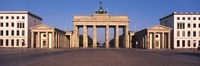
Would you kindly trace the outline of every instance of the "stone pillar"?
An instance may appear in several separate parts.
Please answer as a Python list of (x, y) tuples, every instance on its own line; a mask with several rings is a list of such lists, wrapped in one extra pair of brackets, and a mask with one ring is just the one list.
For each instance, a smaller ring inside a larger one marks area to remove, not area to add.
[(132, 35), (130, 32), (129, 36), (130, 40), (129, 39), (130, 48), (132, 48), (132, 38), (133, 40)]
[(85, 24), (83, 27), (83, 48), (87, 48), (88, 46), (88, 39), (87, 30), (87, 26)]
[(31, 48), (34, 48), (34, 33), (35, 32), (31, 31)]
[(39, 31), (38, 34), (38, 45), (41, 49), (42, 48), (41, 39), (41, 35)]
[(125, 38), (125, 48), (129, 48), (129, 44), (128, 31), (128, 25), (126, 25), (125, 28), (125, 36), (124, 34)]
[(60, 33), (57, 33), (58, 40), (57, 41), (57, 48), (61, 47), (60, 46)]
[(97, 43), (96, 34), (96, 25), (93, 25), (93, 48), (96, 48), (97, 47)]
[(149, 32), (147, 32), (146, 41), (147, 48), (150, 48), (150, 46), (149, 39), (150, 41), (149, 36)]
[(76, 46), (78, 49), (79, 45), (79, 27), (77, 25), (77, 35), (76, 33), (77, 37), (77, 40), (76, 43), (77, 41)]
[(115, 39), (115, 48), (119, 48), (119, 38), (118, 34), (119, 30), (119, 27), (120, 26), (116, 25), (114, 31), (115, 29), (115, 37), (114, 35)]
[(165, 45), (164, 40), (164, 32), (162, 32), (162, 46), (161, 44), (162, 48), (163, 50)]
[(56, 31), (55, 36), (56, 34), (55, 38), (56, 36), (55, 40), (56, 38), (55, 44), (55, 48), (58, 48), (58, 33)]
[(171, 49), (171, 44), (170, 46), (171, 42), (170, 44), (171, 37), (170, 36), (170, 32), (168, 32), (168, 49)]
[(153, 48), (155, 48), (156, 44), (156, 32), (154, 32), (153, 35)]
[(49, 34), (50, 33), (46, 32), (46, 43), (48, 47), (49, 48), (50, 48), (49, 41)]
[(51, 47), (54, 47), (55, 45), (55, 40), (54, 36), (55, 38), (55, 34), (53, 30), (51, 40), (51, 45), (52, 43)]
[(109, 48), (109, 25), (106, 25), (105, 33), (106, 31), (105, 36), (105, 47), (108, 48)]
[(71, 47), (75, 47), (77, 43), (77, 27), (78, 26), (74, 25), (73, 36), (73, 40), (74, 40), (72, 45), (71, 43)]

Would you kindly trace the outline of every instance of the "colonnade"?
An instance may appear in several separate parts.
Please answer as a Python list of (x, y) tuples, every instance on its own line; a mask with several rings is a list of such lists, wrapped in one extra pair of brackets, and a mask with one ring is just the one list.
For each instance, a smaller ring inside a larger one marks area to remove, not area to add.
[[(119, 28), (122, 27), (123, 29), (123, 34), (124, 38), (123, 36), (124, 40), (123, 43), (123, 47), (128, 48), (129, 48), (129, 42), (128, 29), (128, 25), (114, 25), (114, 43), (115, 45), (114, 46), (115, 48), (119, 48)], [(79, 27), (80, 25), (76, 25), (74, 25), (73, 37), (74, 35), (73, 45), (69, 46), (72, 47), (79, 47)], [(88, 28), (92, 26), (90, 25), (91, 26), (85, 25), (81, 25), (82, 26), (83, 28), (83, 48), (87, 48), (88, 46)], [(110, 25), (103, 25), (105, 28), (105, 48), (109, 48), (110, 47), (109, 44), (110, 46), (109, 41), (109, 28), (112, 27), (113, 27), (113, 24), (112, 26)], [(96, 48), (97, 46), (97, 40), (96, 35), (97, 35), (96, 31), (97, 31), (96, 29), (98, 25), (92, 25), (93, 31), (92, 35), (93, 37), (93, 48)]]

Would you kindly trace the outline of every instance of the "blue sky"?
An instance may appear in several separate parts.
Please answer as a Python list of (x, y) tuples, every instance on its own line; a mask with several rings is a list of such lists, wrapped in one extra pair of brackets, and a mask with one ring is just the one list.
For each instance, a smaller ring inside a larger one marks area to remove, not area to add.
[[(136, 29), (139, 30), (152, 26), (160, 24), (159, 23), (159, 18), (160, 18), (169, 14), (176, 11), (177, 12), (200, 12), (200, 0), (1, 0), (0, 3), (0, 10), (3, 11), (11, 10), (18, 11), (29, 11), (43, 18), (43, 23), (64, 30), (66, 25), (67, 29), (65, 30), (69, 31), (73, 29), (73, 27), (72, 20), (74, 15), (90, 15), (94, 14), (95, 9), (99, 8), (99, 2), (101, 1), (103, 2), (103, 6), (104, 8), (108, 8), (108, 13), (111, 15), (128, 15), (131, 21), (129, 24), (129, 30), (131, 31), (135, 31), (134, 26), (136, 26)], [(97, 37), (98, 41), (103, 42), (105, 37), (104, 32), (105, 32), (103, 28), (99, 28), (101, 29), (96, 29), (98, 30)], [(110, 34), (110, 39), (113, 38), (113, 29), (111, 29)], [(92, 29), (89, 29), (89, 35), (93, 34), (92, 33)], [(122, 34), (122, 29), (120, 29), (120, 34)]]

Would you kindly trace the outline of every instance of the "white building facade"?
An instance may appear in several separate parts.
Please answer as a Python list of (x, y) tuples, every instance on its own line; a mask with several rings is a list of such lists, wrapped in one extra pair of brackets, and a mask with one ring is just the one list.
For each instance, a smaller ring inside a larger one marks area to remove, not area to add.
[(31, 43), (31, 32), (29, 28), (38, 24), (41, 24), (42, 18), (27, 11), (0, 11), (0, 47), (30, 47)]
[(185, 48), (183, 49), (197, 48), (200, 44), (200, 12), (173, 12), (173, 13), (164, 17), (160, 19), (160, 24), (163, 25), (167, 26), (172, 28), (171, 35), (171, 45), (172, 43), (171, 47), (175, 49), (181, 49)]

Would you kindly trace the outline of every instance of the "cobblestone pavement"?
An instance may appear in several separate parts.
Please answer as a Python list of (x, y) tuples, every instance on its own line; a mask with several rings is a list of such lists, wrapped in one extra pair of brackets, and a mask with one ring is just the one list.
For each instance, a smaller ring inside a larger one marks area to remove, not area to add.
[(32, 49), (28, 51), (31, 51), (26, 53), (14, 55), (12, 55), (17, 53), (9, 54), (11, 55), (7, 54), (8, 56), (3, 57), (5, 54), (1, 53), (0, 56), (0, 66), (200, 66), (200, 54), (192, 54), (192, 50), (182, 51), (184, 50), (154, 50), (134, 49), (116, 49), (112, 48), (108, 49), (99, 48), (95, 49), (84, 49), (78, 48), (80, 49), (56, 49), (50, 50), (48, 49), (44, 50)]

